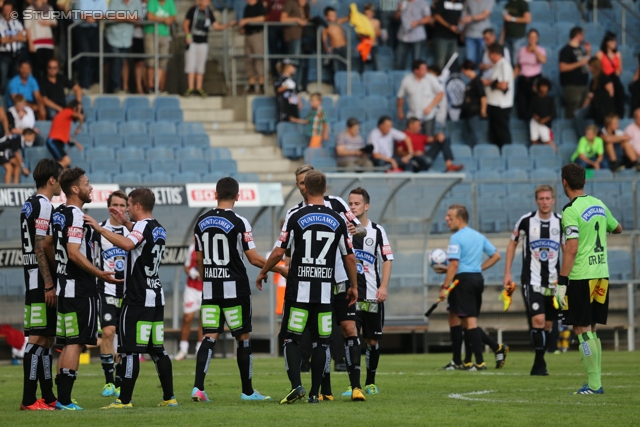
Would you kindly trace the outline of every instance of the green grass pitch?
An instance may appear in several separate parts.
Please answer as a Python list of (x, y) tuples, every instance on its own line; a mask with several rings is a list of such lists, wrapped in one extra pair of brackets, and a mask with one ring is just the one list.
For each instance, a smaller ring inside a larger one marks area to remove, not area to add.
[[(349, 384), (345, 373), (333, 373), (332, 378), (335, 401), (312, 405), (301, 403), (280, 406), (278, 402), (287, 392), (289, 386), (282, 358), (254, 357), (254, 387), (264, 394), (272, 396), (272, 402), (241, 402), (239, 373), (234, 359), (212, 359), (205, 385), (212, 403), (195, 403), (190, 400), (195, 360), (173, 362), (175, 392), (180, 406), (176, 408), (156, 408), (162, 396), (153, 362), (143, 363), (133, 398), (134, 409), (104, 411), (97, 409), (110, 403), (111, 399), (100, 397), (103, 380), (100, 363), (93, 360), (89, 366), (81, 366), (73, 395), (85, 410), (80, 412), (22, 412), (18, 410), (22, 392), (22, 366), (0, 366), (0, 426), (57, 426), (126, 426), (130, 427), (163, 426), (271, 426), (306, 425), (342, 426), (351, 425), (382, 426), (417, 425), (442, 426), (446, 425), (465, 426), (600, 426), (637, 426), (640, 409), (640, 370), (638, 366), (638, 353), (618, 352), (605, 352), (603, 356), (603, 382), (605, 396), (575, 396), (568, 394), (578, 389), (586, 380), (578, 351), (565, 354), (546, 356), (551, 376), (542, 378), (528, 376), (533, 358), (533, 353), (510, 353), (504, 369), (493, 370), (493, 356), (487, 353), (487, 361), (491, 368), (483, 372), (448, 372), (436, 370), (448, 362), (447, 354), (411, 355), (382, 355), (377, 379), (380, 395), (367, 396), (367, 402), (353, 402), (338, 396)], [(304, 387), (310, 387), (310, 374), (303, 374)]]

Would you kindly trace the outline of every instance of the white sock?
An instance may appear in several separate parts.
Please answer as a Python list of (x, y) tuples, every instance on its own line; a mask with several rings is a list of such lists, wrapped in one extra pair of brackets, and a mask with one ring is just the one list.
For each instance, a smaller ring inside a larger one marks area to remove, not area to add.
[(195, 350), (196, 354), (197, 354), (201, 345), (201, 341), (200, 341), (196, 343)]
[(189, 345), (189, 343), (190, 342), (181, 340), (179, 344), (179, 350), (185, 353), (188, 353)]

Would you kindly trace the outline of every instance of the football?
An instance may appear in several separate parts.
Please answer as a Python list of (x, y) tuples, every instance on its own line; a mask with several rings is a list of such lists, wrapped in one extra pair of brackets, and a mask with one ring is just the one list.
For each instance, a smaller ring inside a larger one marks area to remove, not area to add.
[(434, 249), (429, 256), (431, 268), (438, 273), (443, 273), (447, 268), (449, 263), (448, 258), (446, 251), (439, 249)]

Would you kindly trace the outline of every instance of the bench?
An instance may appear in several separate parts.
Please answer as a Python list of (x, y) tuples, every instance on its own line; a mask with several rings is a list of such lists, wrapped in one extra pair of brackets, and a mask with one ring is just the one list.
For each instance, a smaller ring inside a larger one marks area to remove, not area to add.
[(397, 323), (395, 324), (391, 321), (384, 325), (383, 334), (404, 334), (408, 333), (411, 335), (412, 349), (412, 353), (415, 354), (418, 352), (418, 338), (421, 333), (423, 338), (423, 342), (426, 341), (426, 334), (429, 329), (429, 325), (424, 323), (420, 324), (403, 324)]

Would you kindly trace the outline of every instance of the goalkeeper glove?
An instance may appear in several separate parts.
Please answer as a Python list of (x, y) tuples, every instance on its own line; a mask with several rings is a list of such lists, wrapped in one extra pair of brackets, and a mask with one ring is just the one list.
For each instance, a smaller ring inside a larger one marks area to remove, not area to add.
[(568, 282), (568, 278), (565, 276), (559, 276), (557, 285), (554, 294), (553, 304), (555, 309), (563, 309), (567, 306), (566, 299), (566, 293)]

